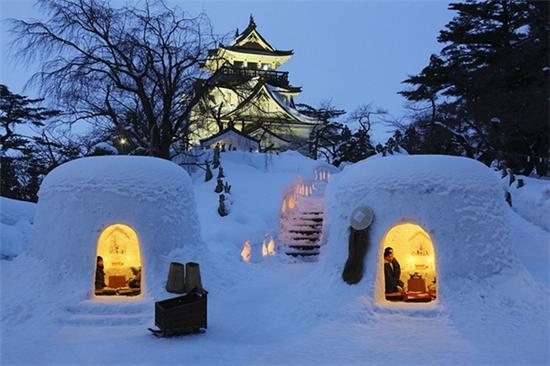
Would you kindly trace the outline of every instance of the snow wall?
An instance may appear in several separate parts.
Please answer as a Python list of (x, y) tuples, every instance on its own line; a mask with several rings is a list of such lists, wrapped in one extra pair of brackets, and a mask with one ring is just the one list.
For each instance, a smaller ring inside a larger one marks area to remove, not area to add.
[[(480, 297), (475, 292), (483, 293), (489, 284), (486, 280), (497, 275), (517, 273), (519, 266), (512, 245), (506, 204), (503, 191), (494, 173), (480, 162), (468, 158), (445, 156), (418, 155), (414, 156), (376, 156), (345, 168), (343, 172), (334, 176), (327, 189), (325, 215), (325, 230), (326, 246), (321, 252), (320, 269), (332, 285), (348, 287), (353, 292), (365, 296), (378, 303), (386, 301), (384, 297), (383, 258), (384, 240), (386, 233), (397, 224), (410, 223), (420, 225), (430, 236), (434, 246), (437, 275), (438, 304), (444, 304), (459, 299), (461, 303)], [(373, 210), (375, 217), (369, 229), (369, 247), (364, 261), (365, 269), (363, 279), (356, 285), (350, 286), (344, 283), (341, 276), (348, 254), (348, 239), (351, 212), (358, 206), (368, 206)], [(402, 272), (401, 278), (406, 284), (408, 272)]]
[(60, 166), (48, 174), (41, 185), (33, 231), (31, 256), (41, 259), (46, 268), (45, 291), (53, 292), (58, 299), (68, 296), (77, 301), (93, 297), (96, 259), (98, 240), (104, 229), (113, 224), (125, 224), (136, 232), (140, 246), (142, 270), (142, 297), (153, 298), (166, 295), (164, 288), (170, 263), (176, 252), (179, 259), (196, 260), (202, 251), (199, 223), (196, 211), (196, 205), (190, 178), (184, 169), (168, 161), (151, 157), (103, 156), (77, 159)]

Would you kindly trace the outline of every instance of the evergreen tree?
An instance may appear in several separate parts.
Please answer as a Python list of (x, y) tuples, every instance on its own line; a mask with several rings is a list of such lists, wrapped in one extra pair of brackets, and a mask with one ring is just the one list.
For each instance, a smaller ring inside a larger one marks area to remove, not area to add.
[[(472, 1), (451, 4), (450, 9), (458, 13), (441, 32), (438, 41), (446, 45), (440, 55), (431, 57), (429, 65), (420, 73), (404, 81), (413, 87), (400, 93), (410, 101), (427, 103), (427, 111), (417, 121), (424, 126), (424, 131), (434, 135), (436, 130), (446, 130), (441, 138), (449, 137), (450, 144), (444, 140), (436, 142), (442, 149), (479, 159), (487, 163), (496, 158), (524, 174), (530, 173), (534, 165), (527, 160), (527, 156), (546, 156), (548, 148), (548, 114), (549, 108), (548, 59), (549, 27), (547, 2), (514, 1), (495, 0), (486, 2)], [(424, 142), (434, 141), (424, 135)]]
[(7, 86), (0, 84), (0, 151), (3, 157), (8, 150), (15, 150), (25, 153), (29, 153), (29, 145), (31, 138), (17, 132), (22, 126), (31, 127), (44, 127), (46, 119), (59, 115), (59, 111), (51, 110), (38, 106), (44, 99), (31, 99), (27, 97), (12, 93)]

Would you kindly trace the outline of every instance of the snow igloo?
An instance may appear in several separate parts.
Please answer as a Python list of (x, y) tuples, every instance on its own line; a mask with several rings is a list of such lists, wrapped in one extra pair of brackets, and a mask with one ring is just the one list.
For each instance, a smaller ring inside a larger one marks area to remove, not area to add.
[(358, 240), (369, 243), (362, 263), (364, 269), (362, 279), (352, 287), (378, 304), (389, 304), (385, 283), (384, 248), (391, 247), (401, 266), (401, 279), (414, 302), (416, 294), (422, 302), (424, 294), (428, 301), (444, 304), (458, 299), (462, 302), (473, 296), (473, 292), (487, 287), (482, 283), (495, 275), (501, 275), (516, 267), (517, 261), (513, 253), (506, 204), (503, 191), (493, 171), (478, 161), (462, 157), (419, 155), (414, 156), (400, 155), (386, 157), (376, 156), (347, 167), (330, 182), (326, 195), (325, 228), (326, 246), (321, 255), (323, 271), (341, 275), (348, 258), (348, 243), (353, 232), (350, 227), (353, 212), (359, 207), (369, 207), (374, 212), (374, 221)]
[[(107, 156), (101, 157), (87, 157), (71, 161), (56, 168), (46, 176), (39, 190), (39, 197), (33, 231), (32, 254), (42, 259), (48, 268), (47, 281), (61, 292), (60, 296), (69, 294), (77, 300), (119, 298), (125, 295), (134, 298), (156, 298), (163, 293), (170, 260), (174, 254), (183, 252), (188, 259), (196, 259), (201, 242), (198, 218), (190, 178), (184, 169), (169, 161), (151, 157)], [(104, 284), (98, 288), (95, 283), (98, 279), (96, 272), (100, 256), (104, 266)]]

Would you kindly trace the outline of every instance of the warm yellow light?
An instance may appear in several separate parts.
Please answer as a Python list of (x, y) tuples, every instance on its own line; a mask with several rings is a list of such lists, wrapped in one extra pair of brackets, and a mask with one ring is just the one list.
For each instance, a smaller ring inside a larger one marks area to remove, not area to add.
[(403, 265), (402, 280), (406, 285), (410, 274), (417, 272), (425, 279), (427, 284), (432, 283), (436, 276), (435, 255), (433, 243), (429, 235), (423, 228), (418, 225), (409, 223), (405, 223), (396, 225), (389, 230), (385, 237), (382, 250), (386, 247), (392, 247), (394, 252), (394, 257)]
[(291, 195), (288, 200), (288, 208), (293, 209), (295, 206), (295, 199), (293, 195)]
[(243, 248), (240, 254), (243, 261), (245, 262), (249, 262), (251, 257), (251, 246), (249, 241), (245, 241)]
[(268, 251), (266, 243), (264, 242), (262, 245), (262, 256), (265, 257), (268, 255)]
[(273, 238), (271, 238), (268, 243), (267, 246), (267, 251), (269, 255), (275, 255), (275, 243)]
[(108, 286), (110, 276), (123, 276), (127, 281), (135, 276), (132, 271), (132, 267), (136, 269), (141, 269), (141, 262), (139, 242), (136, 232), (127, 225), (119, 224), (113, 224), (104, 229), (99, 238), (97, 248), (97, 255), (103, 258), (104, 265), (105, 279)]
[(120, 138), (119, 142), (122, 146), (123, 145), (127, 143), (127, 140), (124, 138)]

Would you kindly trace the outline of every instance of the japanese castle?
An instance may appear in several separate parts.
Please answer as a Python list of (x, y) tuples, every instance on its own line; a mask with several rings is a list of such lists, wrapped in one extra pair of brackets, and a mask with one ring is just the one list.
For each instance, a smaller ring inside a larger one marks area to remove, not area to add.
[(218, 48), (209, 50), (207, 59), (202, 66), (204, 70), (212, 73), (212, 77), (201, 81), (207, 86), (207, 97), (202, 99), (195, 107), (191, 117), (193, 129), (193, 143), (208, 147), (225, 144), (239, 150), (254, 151), (282, 151), (290, 148), (309, 153), (308, 141), (314, 128), (320, 124), (319, 120), (301, 113), (296, 108), (293, 98), (300, 94), (302, 87), (292, 86), (288, 79), (288, 72), (277, 70), (294, 55), (292, 50), (277, 50), (259, 33), (252, 15), (247, 27), (241, 34), (237, 30), (236, 38), (228, 45), (219, 44)]

